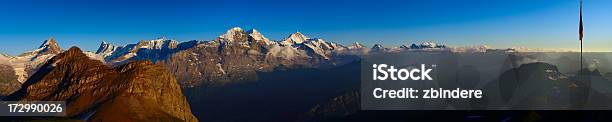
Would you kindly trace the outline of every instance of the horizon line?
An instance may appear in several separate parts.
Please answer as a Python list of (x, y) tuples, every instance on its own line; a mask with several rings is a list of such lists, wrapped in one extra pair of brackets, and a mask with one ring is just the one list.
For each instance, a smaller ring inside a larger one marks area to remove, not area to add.
[[(496, 50), (505, 49), (509, 49), (522, 50), (518, 52), (523, 52), (527, 53), (531, 52), (554, 53), (560, 53), (565, 52), (572, 53), (577, 52), (575, 53), (581, 52), (579, 48), (574, 49), (552, 48), (533, 48), (516, 46), (512, 47), (493, 47), (489, 45), (483, 44), (472, 44), (468, 46), (457, 46), (449, 45), (442, 43), (440, 43), (434, 40), (427, 41), (419, 41), (411, 43), (407, 43), (399, 45), (388, 46), (384, 46), (384, 43), (376, 43), (369, 45), (367, 45), (362, 42), (357, 41), (346, 44), (342, 44), (337, 42), (327, 41), (325, 42), (330, 42), (342, 45), (343, 46), (349, 46), (358, 43), (362, 45), (367, 48), (371, 48), (373, 46), (377, 44), (383, 45), (384, 48), (390, 48), (388, 49), (398, 48), (403, 45), (408, 46), (412, 44), (420, 44), (428, 42), (432, 42), (438, 44), (444, 45), (450, 48), (468, 48), (481, 46), (485, 46), (489, 49), (498, 49)], [(190, 42), (188, 41), (209, 42), (215, 39), (207, 40), (194, 40), (196, 39), (186, 41), (178, 40), (170, 38), (167, 38), (167, 36), (161, 36), (154, 39), (142, 39), (135, 42), (137, 43), (132, 43), (128, 42), (126, 45), (134, 44), (145, 41), (152, 41), (157, 39), (161, 39), (175, 41), (179, 43)], [(98, 49), (90, 49), (82, 48), (78, 45), (71, 45), (66, 48), (62, 48), (62, 45), (58, 44), (63, 50), (68, 49), (73, 47), (77, 47), (85, 52), (94, 52)], [(582, 52), (599, 53), (608, 53), (612, 52), (612, 50), (603, 50), (583, 49)], [(38, 46), (33, 46), (33, 48), (16, 54), (11, 54), (4, 52), (0, 52), (0, 54), (6, 55), (14, 57), (33, 50)], [(123, 47), (124, 45), (116, 45), (112, 43), (107, 40), (99, 40), (100, 44), (104, 43), (109, 44), (116, 46)], [(56, 43), (62, 42), (57, 40), (54, 35), (49, 37), (49, 38), (41, 41), (41, 43), (45, 43), (47, 41), (51, 38), (55, 38)], [(282, 42), (282, 40), (269, 40), (276, 42)], [(315, 39), (314, 37), (309, 39)], [(37, 43), (33, 45), (38, 45)]]

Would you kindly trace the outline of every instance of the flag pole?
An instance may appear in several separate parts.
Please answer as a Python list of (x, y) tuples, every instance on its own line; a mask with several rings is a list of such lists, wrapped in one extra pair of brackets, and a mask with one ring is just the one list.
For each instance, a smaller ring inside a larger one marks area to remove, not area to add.
[(584, 37), (583, 29), (582, 12), (582, 0), (580, 0), (580, 17), (579, 32), (580, 48), (580, 59), (579, 59), (580, 61), (579, 80), (583, 81), (583, 75), (582, 77), (583, 73), (583, 35)]

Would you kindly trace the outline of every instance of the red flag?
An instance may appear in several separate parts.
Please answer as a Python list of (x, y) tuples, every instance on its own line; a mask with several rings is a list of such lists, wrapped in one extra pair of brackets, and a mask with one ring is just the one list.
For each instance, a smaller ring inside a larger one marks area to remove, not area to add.
[(582, 0), (580, 0), (580, 17), (579, 32), (579, 40), (582, 41), (583, 41), (583, 35), (584, 37), (583, 28), (582, 13)]

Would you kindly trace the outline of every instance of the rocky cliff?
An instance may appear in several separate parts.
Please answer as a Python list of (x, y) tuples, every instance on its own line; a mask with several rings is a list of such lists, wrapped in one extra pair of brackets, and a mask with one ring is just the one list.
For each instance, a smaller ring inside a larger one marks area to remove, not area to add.
[(7, 97), (5, 100), (16, 101), (67, 101), (66, 113), (66, 117), (83, 119), (90, 121), (198, 121), (192, 114), (188, 103), (182, 93), (179, 85), (174, 77), (161, 66), (152, 63), (148, 61), (135, 61), (113, 68), (106, 66), (102, 62), (90, 58), (84, 54), (79, 48), (74, 47), (69, 50), (59, 54), (51, 59), (46, 63), (24, 83), (21, 89)]
[(3, 64), (0, 64), (0, 96), (5, 96), (10, 94), (19, 89), (21, 84), (17, 81), (17, 76), (16, 78), (15, 72), (11, 66)]

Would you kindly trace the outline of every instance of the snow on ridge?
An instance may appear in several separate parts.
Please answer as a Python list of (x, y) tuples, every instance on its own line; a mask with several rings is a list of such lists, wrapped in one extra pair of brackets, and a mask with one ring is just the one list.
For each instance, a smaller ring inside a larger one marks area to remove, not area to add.
[(309, 38), (301, 33), (302, 32), (296, 32), (290, 35), (281, 42), (281, 44), (286, 45), (300, 44), (311, 38)]
[(513, 47), (506, 49), (510, 52), (574, 52), (570, 50), (560, 49), (551, 49), (539, 48), (535, 48), (519, 47)]
[(314, 51), (314, 53), (324, 58), (325, 59), (330, 59), (328, 55), (326, 54), (326, 50), (330, 50), (331, 48), (327, 43), (320, 39), (316, 39), (318, 40), (308, 41), (303, 44), (306, 45), (306, 46)]
[(230, 42), (236, 41), (235, 40), (235, 36), (239, 34), (239, 35), (243, 35), (244, 34), (244, 30), (242, 28), (238, 27), (234, 27), (232, 28), (227, 31), (223, 35), (219, 36), (219, 38), (224, 39)]
[(450, 48), (451, 52), (462, 53), (480, 53), (485, 52), (490, 49), (491, 49), (491, 47), (486, 45), (478, 45), (480, 46), (475, 46), (459, 47), (452, 47)]
[(52, 46), (57, 46), (57, 44), (54, 38), (55, 37), (50, 37), (50, 39), (44, 41), (43, 44), (42, 44), (38, 47), (40, 48), (38, 49), (47, 47)]
[(96, 52), (95, 54), (98, 55), (99, 58), (103, 58), (109, 56), (119, 48), (120, 48), (120, 47), (113, 45), (105, 41), (102, 41), (102, 42), (99, 48)]
[(362, 44), (358, 42), (354, 42), (353, 44), (347, 47), (347, 48), (352, 49), (356, 49), (365, 48), (365, 45)]
[(269, 44), (267, 45), (271, 44), (269, 39), (265, 37), (265, 36), (255, 29), (252, 29), (247, 32), (253, 39), (258, 40), (264, 41), (264, 43)]
[(297, 58), (311, 58), (303, 51), (302, 51), (290, 46), (286, 46), (272, 45), (268, 51), (267, 55), (269, 56), (278, 57), (285, 59), (290, 60)]
[(176, 48), (177, 44), (177, 42), (173, 40), (166, 39), (165, 37), (160, 37), (160, 38), (152, 40), (144, 41), (144, 40), (139, 42), (137, 45), (138, 45), (138, 48), (155, 49), (167, 49), (165, 48), (171, 49)]
[[(19, 82), (24, 83), (28, 76), (28, 71), (37, 68), (46, 62), (53, 57), (58, 53), (62, 51), (59, 47), (55, 41), (55, 40), (52, 36), (50, 39), (46, 40), (37, 49), (23, 53), (21, 55), (14, 57), (6, 57), (3, 62), (9, 65), (14, 68), (17, 77)], [(52, 51), (50, 52), (42, 52), (44, 51)]]

